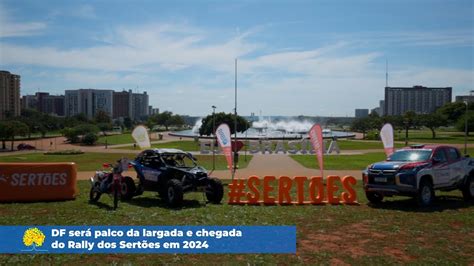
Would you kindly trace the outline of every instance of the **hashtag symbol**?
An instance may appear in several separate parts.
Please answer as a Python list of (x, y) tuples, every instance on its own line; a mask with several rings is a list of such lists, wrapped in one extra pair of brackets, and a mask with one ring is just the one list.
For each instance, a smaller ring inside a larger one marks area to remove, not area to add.
[(241, 202), (241, 198), (246, 195), (244, 191), (246, 185), (244, 180), (233, 180), (231, 184), (229, 184), (229, 190), (230, 190), (228, 194), (229, 198), (229, 204), (239, 203)]

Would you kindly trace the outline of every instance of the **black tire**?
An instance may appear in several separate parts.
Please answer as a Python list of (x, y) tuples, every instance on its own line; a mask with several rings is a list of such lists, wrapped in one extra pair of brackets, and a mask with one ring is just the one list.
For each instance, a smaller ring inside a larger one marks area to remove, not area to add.
[(435, 193), (433, 187), (433, 186), (430, 180), (425, 178), (420, 181), (420, 183), (416, 198), (418, 206), (421, 207), (426, 207), (431, 205), (435, 198)]
[(222, 183), (219, 179), (215, 178), (209, 178), (209, 183), (206, 189), (206, 197), (208, 201), (214, 204), (219, 204), (223, 198), (224, 192)]
[(462, 190), (463, 197), (465, 201), (469, 201), (474, 199), (474, 176), (472, 173), (467, 179), (461, 190)]
[(118, 206), (119, 197), (120, 191), (120, 185), (117, 181), (116, 183), (114, 183), (113, 200), (113, 209), (116, 210)]
[(378, 204), (382, 202), (384, 198), (385, 197), (381, 194), (376, 192), (365, 192), (366, 196), (370, 203), (374, 204)]
[(126, 175), (121, 183), (121, 199), (124, 200), (130, 200), (134, 196), (136, 191), (136, 187), (135, 183), (131, 177), (127, 176)]
[(166, 201), (169, 206), (174, 207), (178, 207), (182, 205), (183, 199), (183, 189), (182, 184), (179, 180), (173, 179), (172, 179), (167, 182), (166, 191)]
[(94, 203), (98, 201), (100, 198), (102, 193), (100, 192), (98, 188), (100, 186), (97, 186), (98, 182), (95, 186), (94, 188), (93, 186), (90, 190), (89, 200)]

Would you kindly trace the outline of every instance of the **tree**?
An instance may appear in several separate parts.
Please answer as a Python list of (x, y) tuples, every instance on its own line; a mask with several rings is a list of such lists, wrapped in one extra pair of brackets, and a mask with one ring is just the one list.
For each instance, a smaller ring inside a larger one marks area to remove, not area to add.
[(168, 122), (169, 122), (170, 125), (178, 127), (182, 127), (185, 123), (184, 119), (179, 115), (173, 115)]
[[(474, 132), (474, 111), (470, 110), (469, 110), (467, 114), (467, 135), (471, 134), (470, 133), (470, 132)], [(465, 130), (465, 115), (463, 115), (463, 116), (459, 118), (456, 124), (456, 129), (459, 131), (464, 132)]]
[(130, 129), (133, 127), (133, 123), (130, 117), (125, 117), (123, 123), (125, 128)]
[(84, 134), (91, 133), (96, 134), (98, 133), (100, 129), (96, 126), (91, 124), (82, 124), (72, 128), (66, 128), (62, 131), (64, 135), (70, 143), (76, 143), (80, 140), (79, 136), (86, 135)]
[(369, 117), (365, 117), (363, 118), (359, 118), (354, 120), (351, 125), (351, 130), (357, 132), (359, 132), (363, 134), (363, 139), (365, 139), (367, 131), (368, 131), (373, 128), (372, 127), (371, 122), (371, 118)]
[(110, 117), (108, 113), (106, 111), (102, 110), (99, 109), (96, 113), (94, 117), (94, 122), (98, 124), (108, 123), (109, 125), (112, 122)]
[(153, 128), (154, 125), (157, 125), (164, 126), (166, 130), (168, 130), (170, 126), (181, 126), (185, 124), (184, 120), (181, 116), (177, 115), (173, 115), (173, 113), (168, 111), (166, 111), (159, 114), (157, 114), (153, 115), (148, 118), (147, 125), (149, 128)]
[[(217, 129), (220, 124), (225, 123), (229, 126), (232, 135), (235, 133), (234, 125), (235, 123), (235, 115), (230, 113), (228, 114), (222, 112), (214, 114), (215, 122), (213, 122), (213, 115), (211, 114), (203, 118), (201, 127), (199, 129), (199, 135), (205, 135), (209, 136), (209, 135), (213, 134), (213, 129)], [(246, 119), (242, 117), (237, 115), (237, 132), (244, 132), (250, 127), (250, 123)], [(212, 127), (215, 125), (215, 128)]]
[(6, 148), (6, 141), (11, 137), (8, 134), (7, 122), (5, 121), (0, 121), (0, 138), (2, 142), (2, 149), (5, 150)]
[(416, 125), (417, 119), (417, 115), (415, 112), (411, 111), (408, 111), (404, 113), (403, 118), (403, 125), (405, 132), (405, 145), (408, 145), (408, 137), (409, 129), (410, 129)]
[(431, 113), (433, 114), (428, 114), (420, 115), (419, 118), (420, 125), (424, 126), (430, 129), (432, 133), (432, 138), (434, 139), (436, 138), (436, 134), (435, 130), (438, 128), (447, 124), (447, 119), (445, 116), (438, 113)]
[(13, 152), (14, 146), (14, 142), (15, 136), (25, 136), (28, 134), (29, 130), (28, 126), (25, 124), (19, 121), (13, 120), (6, 122), (6, 135), (10, 137), (11, 139), (11, 149)]
[(110, 123), (100, 123), (98, 124), (97, 125), (97, 126), (100, 130), (104, 136), (106, 136), (106, 132), (111, 130), (113, 129), (113, 125)]
[[(461, 102), (451, 102), (453, 103), (448, 103), (441, 107), (436, 111), (439, 114), (446, 116), (450, 124), (455, 123), (458, 121), (461, 116), (463, 116), (466, 110), (466, 106), (465, 103)], [(474, 110), (474, 104), (470, 103), (472, 104), (469, 104), (469, 110)]]

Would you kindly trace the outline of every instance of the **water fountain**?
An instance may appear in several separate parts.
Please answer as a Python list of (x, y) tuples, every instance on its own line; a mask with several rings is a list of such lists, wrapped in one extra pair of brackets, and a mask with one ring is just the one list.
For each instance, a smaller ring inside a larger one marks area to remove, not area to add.
[[(252, 127), (242, 133), (237, 134), (237, 139), (260, 140), (286, 140), (308, 138), (307, 133), (313, 125), (313, 123), (309, 121), (282, 120), (282, 121), (273, 122), (269, 119), (260, 118), (259, 120), (252, 123)], [(171, 136), (189, 138), (212, 139), (212, 136), (199, 136), (199, 129), (202, 124), (202, 119), (199, 119), (195, 124), (191, 130), (178, 131), (170, 133)], [(323, 129), (323, 138), (329, 139), (336, 138), (351, 138), (355, 137), (355, 134), (351, 132), (333, 131), (329, 129)]]

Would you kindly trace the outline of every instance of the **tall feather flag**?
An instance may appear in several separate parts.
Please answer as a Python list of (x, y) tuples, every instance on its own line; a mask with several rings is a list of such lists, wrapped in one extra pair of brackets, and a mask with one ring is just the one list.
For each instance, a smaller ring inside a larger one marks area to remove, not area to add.
[(382, 128), (380, 132), (381, 139), (383, 143), (385, 152), (387, 157), (391, 155), (394, 151), (394, 137), (393, 128), (391, 124), (390, 123), (386, 123)]
[(216, 135), (219, 145), (221, 148), (226, 158), (230, 171), (232, 172), (233, 167), (231, 139), (230, 129), (228, 125), (224, 123), (223, 122), (216, 130)]
[(140, 148), (142, 149), (151, 147), (151, 145), (147, 130), (144, 126), (140, 125), (140, 126), (135, 127), (132, 133), (132, 136), (137, 143)]
[(310, 129), (309, 133), (310, 141), (314, 150), (315, 150), (321, 174), (321, 177), (324, 177), (323, 172), (324, 174), (324, 166), (323, 161), (324, 147), (322, 129), (320, 125), (316, 124)]

